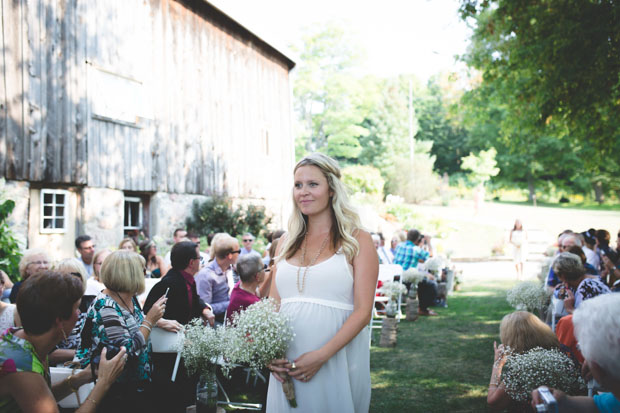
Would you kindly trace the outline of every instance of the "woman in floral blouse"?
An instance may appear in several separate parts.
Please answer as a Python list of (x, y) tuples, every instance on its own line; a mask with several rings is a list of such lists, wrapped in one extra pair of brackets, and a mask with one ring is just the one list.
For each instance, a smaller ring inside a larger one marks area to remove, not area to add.
[(148, 313), (144, 315), (136, 298), (136, 294), (143, 293), (145, 286), (144, 278), (145, 264), (144, 258), (135, 252), (119, 250), (107, 257), (102, 267), (100, 277), (106, 288), (98, 295), (88, 311), (82, 332), (82, 343), (77, 355), (83, 367), (98, 363), (102, 348), (107, 348), (108, 354), (113, 353), (122, 346), (126, 347), (128, 358), (127, 365), (110, 390), (101, 404), (100, 411), (135, 411), (136, 408), (149, 410), (151, 397), (148, 393), (151, 375), (150, 350), (149, 337), (151, 330), (164, 313), (167, 299), (163, 296), (154, 304)]

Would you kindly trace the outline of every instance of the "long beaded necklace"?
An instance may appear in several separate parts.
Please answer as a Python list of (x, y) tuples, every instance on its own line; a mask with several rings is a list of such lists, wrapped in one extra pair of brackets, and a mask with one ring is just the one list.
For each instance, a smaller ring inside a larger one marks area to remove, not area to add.
[(307, 234), (305, 234), (302, 248), (301, 265), (297, 271), (297, 288), (299, 293), (302, 294), (305, 288), (305, 283), (307, 274), (310, 267), (314, 265), (326, 246), (330, 235), (330, 233), (328, 233), (323, 241), (319, 250), (315, 257), (311, 261), (305, 269), (302, 280), (300, 286), (300, 273), (301, 269), (304, 265), (307, 247)]

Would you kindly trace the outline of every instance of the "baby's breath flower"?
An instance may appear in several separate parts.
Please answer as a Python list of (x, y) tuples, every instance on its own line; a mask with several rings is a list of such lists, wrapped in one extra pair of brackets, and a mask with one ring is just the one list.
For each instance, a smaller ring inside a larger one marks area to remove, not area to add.
[(403, 273), (402, 278), (403, 282), (411, 283), (415, 285), (416, 285), (423, 280), (423, 278), (427, 275), (426, 273), (415, 268), (409, 268), (408, 270)]
[(388, 281), (382, 285), (382, 286), (378, 291), (385, 296), (396, 300), (400, 294), (404, 294), (407, 293), (407, 287), (400, 283), (392, 281)]
[(507, 292), (507, 300), (509, 304), (518, 310), (532, 311), (542, 309), (547, 303), (549, 298), (549, 294), (545, 288), (538, 283), (529, 281), (525, 281), (517, 284), (512, 289)]
[(544, 385), (561, 390), (571, 395), (579, 394), (585, 389), (585, 384), (579, 373), (578, 369), (570, 358), (558, 350), (544, 349), (537, 347), (522, 354), (509, 354), (503, 367), (501, 379), (505, 386), (507, 394), (514, 400), (524, 402), (530, 400), (532, 391), (538, 387)]

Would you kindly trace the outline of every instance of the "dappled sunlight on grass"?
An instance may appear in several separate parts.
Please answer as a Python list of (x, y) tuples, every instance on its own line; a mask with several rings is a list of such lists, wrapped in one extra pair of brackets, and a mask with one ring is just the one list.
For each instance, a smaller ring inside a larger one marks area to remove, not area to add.
[(473, 291), (469, 292), (459, 293), (459, 296), (466, 297), (485, 297), (497, 295), (496, 293), (489, 291)]

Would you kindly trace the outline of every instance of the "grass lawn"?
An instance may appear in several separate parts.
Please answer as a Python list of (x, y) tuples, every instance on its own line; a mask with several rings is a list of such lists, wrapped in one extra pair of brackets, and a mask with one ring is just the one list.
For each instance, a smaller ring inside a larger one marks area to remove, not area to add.
[(499, 341), (499, 322), (504, 315), (512, 311), (505, 299), (505, 291), (512, 286), (513, 282), (490, 280), (486, 279), (465, 283), (461, 291), (453, 293), (449, 298), (449, 307), (436, 309), (439, 317), (422, 317), (413, 323), (403, 320), (399, 323), (398, 340), (396, 348), (382, 348), (375, 346), (379, 341), (380, 330), (376, 329), (373, 334), (373, 345), (371, 349), (371, 371), (372, 389), (371, 412), (476, 412), (487, 411), (486, 398), (493, 358), (493, 340)]

